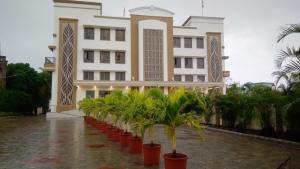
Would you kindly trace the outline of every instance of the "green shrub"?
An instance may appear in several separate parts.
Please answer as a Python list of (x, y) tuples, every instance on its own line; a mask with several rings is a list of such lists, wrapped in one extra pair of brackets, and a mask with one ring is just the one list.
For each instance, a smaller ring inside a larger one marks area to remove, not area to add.
[(30, 114), (33, 108), (32, 105), (32, 100), (31, 96), (23, 92), (15, 90), (10, 90), (0, 89), (0, 112), (20, 112), (24, 114)]

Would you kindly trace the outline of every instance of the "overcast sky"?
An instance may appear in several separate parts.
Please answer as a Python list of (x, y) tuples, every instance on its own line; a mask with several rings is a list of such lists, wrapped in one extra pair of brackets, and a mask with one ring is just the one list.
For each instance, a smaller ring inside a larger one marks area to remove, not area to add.
[[(296, 23), (300, 23), (300, 0), (204, 0), (204, 16), (212, 16), (225, 17), (225, 54), (230, 57), (226, 62), (226, 69), (231, 71), (231, 77), (233, 81), (242, 83), (250, 81), (253, 82), (273, 82), (274, 78), (270, 74), (275, 70), (274, 59), (279, 50), (287, 45), (300, 47), (300, 35), (293, 35), (288, 38), (282, 43), (276, 44), (276, 38), (280, 31), (280, 27), (286, 24)], [(52, 44), (53, 22), (53, 4), (52, 0), (0, 0), (0, 38), (2, 49), (1, 54), (7, 56), (9, 62), (27, 62), (37, 69), (43, 66), (44, 58), (52, 55), (47, 46)], [(174, 25), (181, 25), (189, 15), (201, 15), (201, 0), (102, 0), (103, 6), (103, 15), (112, 16), (122, 16), (124, 7), (127, 9), (154, 4), (153, 5), (170, 10), (174, 12)], [(129, 15), (127, 11), (126, 15)]]

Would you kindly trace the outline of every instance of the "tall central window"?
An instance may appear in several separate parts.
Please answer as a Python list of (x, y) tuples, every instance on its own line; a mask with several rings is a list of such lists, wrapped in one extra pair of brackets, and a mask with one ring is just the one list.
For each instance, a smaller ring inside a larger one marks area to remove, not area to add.
[(145, 29), (143, 31), (144, 40), (143, 38), (144, 56), (144, 80), (147, 81), (163, 81), (163, 30)]

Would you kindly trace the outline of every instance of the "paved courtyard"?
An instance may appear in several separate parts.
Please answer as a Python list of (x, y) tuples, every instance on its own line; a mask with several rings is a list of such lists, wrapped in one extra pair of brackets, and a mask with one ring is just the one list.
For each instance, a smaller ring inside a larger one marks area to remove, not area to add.
[[(80, 112), (70, 112), (62, 115), (58, 114), (49, 114), (48, 116), (26, 117), (4, 117), (0, 118), (0, 169), (95, 169), (163, 169), (162, 161), (160, 167), (144, 167), (142, 157), (138, 155), (132, 155), (128, 153), (127, 149), (121, 148), (118, 143), (109, 141), (104, 135), (84, 123)], [(205, 130), (205, 141), (199, 141), (195, 132), (191, 129), (181, 128), (178, 131), (178, 152), (184, 152), (189, 156), (188, 169), (276, 169), (280, 163), (289, 157), (292, 158), (292, 168), (296, 169), (300, 169), (300, 148), (295, 146), (282, 145), (272, 142), (233, 135)], [(170, 151), (170, 145), (163, 133), (163, 127), (158, 127), (157, 138), (158, 142), (163, 145), (162, 154)]]

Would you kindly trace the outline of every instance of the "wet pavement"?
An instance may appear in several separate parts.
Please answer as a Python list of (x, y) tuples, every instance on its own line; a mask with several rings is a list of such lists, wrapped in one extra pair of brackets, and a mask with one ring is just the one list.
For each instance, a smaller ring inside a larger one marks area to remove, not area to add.
[[(71, 118), (56, 118), (48, 119), (44, 116), (36, 117), (0, 117), (0, 169), (163, 169), (163, 160), (159, 167), (144, 167), (142, 156), (129, 154), (126, 148), (121, 148), (117, 142), (109, 141), (106, 136), (94, 129), (86, 125), (81, 117)], [(181, 127), (178, 131), (178, 152), (184, 152), (189, 156), (188, 165), (188, 169), (276, 169), (280, 163), (289, 157), (292, 157), (291, 167), (295, 169), (300, 169), (300, 149), (295, 146), (282, 145), (264, 140), (255, 139), (211, 131), (205, 131), (205, 141), (199, 141), (195, 131)], [(162, 154), (170, 151), (170, 145), (164, 134), (164, 129), (158, 126), (156, 143), (157, 142), (162, 144)]]

